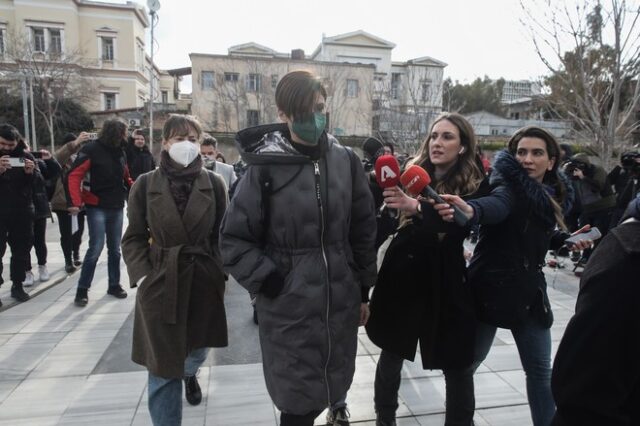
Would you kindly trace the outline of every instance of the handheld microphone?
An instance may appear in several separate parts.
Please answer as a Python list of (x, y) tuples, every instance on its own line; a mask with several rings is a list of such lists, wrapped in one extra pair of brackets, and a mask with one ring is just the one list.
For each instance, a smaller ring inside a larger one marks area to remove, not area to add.
[[(401, 183), (404, 186), (408, 193), (414, 196), (420, 194), (424, 190), (426, 190), (428, 196), (433, 199), (439, 204), (446, 203), (429, 185), (431, 183), (431, 179), (427, 171), (416, 165), (409, 166), (400, 178)], [(450, 204), (454, 211), (454, 220), (457, 225), (461, 226), (465, 226), (469, 220), (466, 216), (457, 206)]]
[[(375, 161), (375, 175), (378, 185), (383, 189), (395, 187), (400, 183), (400, 166), (394, 155), (382, 155)], [(393, 218), (397, 218), (397, 212), (390, 210), (390, 214)], [(382, 204), (381, 212), (386, 208), (386, 204)]]

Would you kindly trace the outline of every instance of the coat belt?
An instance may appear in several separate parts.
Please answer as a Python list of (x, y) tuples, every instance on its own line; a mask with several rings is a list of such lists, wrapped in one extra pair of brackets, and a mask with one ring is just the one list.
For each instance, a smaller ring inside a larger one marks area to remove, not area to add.
[(165, 262), (166, 268), (165, 281), (163, 291), (163, 301), (162, 312), (163, 322), (169, 324), (177, 324), (179, 280), (180, 271), (179, 264), (180, 256), (184, 257), (189, 256), (194, 262), (196, 256), (206, 257), (212, 260), (211, 254), (202, 247), (182, 244), (168, 248), (155, 247), (161, 252), (159, 257)]

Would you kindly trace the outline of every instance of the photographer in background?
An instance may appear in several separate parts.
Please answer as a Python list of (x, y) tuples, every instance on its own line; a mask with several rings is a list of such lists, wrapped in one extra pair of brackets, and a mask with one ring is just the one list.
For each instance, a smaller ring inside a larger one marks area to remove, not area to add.
[(621, 155), (620, 165), (615, 166), (608, 176), (609, 182), (613, 185), (616, 196), (616, 206), (612, 215), (610, 227), (615, 227), (618, 223), (629, 203), (635, 198), (639, 191), (640, 187), (639, 183), (640, 173), (640, 152), (636, 151), (628, 151)]
[(132, 133), (125, 148), (128, 166), (132, 181), (134, 181), (142, 174), (155, 170), (156, 165), (152, 155), (146, 143), (146, 139), (141, 130), (137, 129), (132, 132)]
[(28, 301), (30, 297), (23, 289), (23, 283), (25, 279), (25, 266), (28, 261), (28, 254), (33, 241), (32, 224), (34, 212), (32, 197), (33, 180), (39, 174), (33, 156), (25, 150), (26, 146), (20, 134), (16, 128), (7, 124), (0, 124), (0, 198), (2, 202), (0, 206), (0, 284), (2, 284), (2, 260), (7, 242), (11, 248), (10, 277), (12, 282), (11, 296), (20, 302)]
[[(575, 183), (576, 194), (580, 201), (582, 210), (578, 222), (579, 227), (589, 224), (593, 227), (598, 227), (603, 237), (607, 233), (616, 201), (615, 196), (608, 181), (606, 172), (602, 166), (592, 164), (587, 154), (580, 153), (573, 156), (564, 166), (566, 175), (572, 179)], [(588, 249), (583, 252), (582, 258), (585, 263), (588, 259), (593, 249)]]
[(375, 245), (377, 251), (388, 237), (394, 231), (398, 224), (398, 219), (391, 216), (388, 209), (381, 209), (384, 202), (383, 191), (376, 181), (375, 168), (376, 160), (383, 155), (387, 155), (388, 149), (387, 150), (388, 143), (384, 144), (375, 138), (369, 137), (363, 142), (362, 149), (364, 157), (362, 161), (370, 191), (373, 197), (375, 206), (377, 231)]

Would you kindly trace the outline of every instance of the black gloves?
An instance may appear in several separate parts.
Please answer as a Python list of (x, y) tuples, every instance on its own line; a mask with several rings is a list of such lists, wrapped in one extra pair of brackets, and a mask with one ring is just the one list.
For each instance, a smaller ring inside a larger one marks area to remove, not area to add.
[(274, 271), (267, 276), (264, 281), (260, 288), (260, 292), (269, 298), (274, 298), (280, 294), (284, 286), (285, 282), (284, 278), (278, 271)]

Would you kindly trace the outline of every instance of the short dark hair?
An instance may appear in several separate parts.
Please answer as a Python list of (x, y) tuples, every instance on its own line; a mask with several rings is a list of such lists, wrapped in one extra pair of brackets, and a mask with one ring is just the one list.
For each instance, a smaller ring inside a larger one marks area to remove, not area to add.
[(202, 133), (202, 127), (198, 120), (194, 116), (179, 114), (171, 114), (165, 123), (163, 129), (163, 139), (167, 141), (175, 136), (188, 136), (190, 130), (194, 130), (197, 135), (197, 140), (201, 139)]
[(288, 72), (277, 84), (275, 95), (277, 108), (287, 116), (297, 120), (304, 119), (313, 114), (315, 99), (317, 93), (321, 94), (326, 100), (327, 92), (320, 78), (311, 72), (304, 70)]
[(18, 130), (13, 126), (9, 124), (0, 124), (0, 137), (8, 141), (21, 142), (22, 138)]
[(217, 149), (218, 142), (216, 138), (211, 135), (207, 133), (203, 133), (202, 141), (201, 145), (206, 146), (211, 146), (215, 149)]
[(384, 141), (383, 146), (391, 148), (390, 149), (392, 154), (395, 154), (395, 148), (393, 144), (394, 143), (389, 142), (385, 142)]
[(104, 121), (99, 137), (101, 141), (111, 144), (117, 145), (117, 142), (121, 142), (125, 136), (127, 129), (127, 123), (119, 118), (115, 118)]

